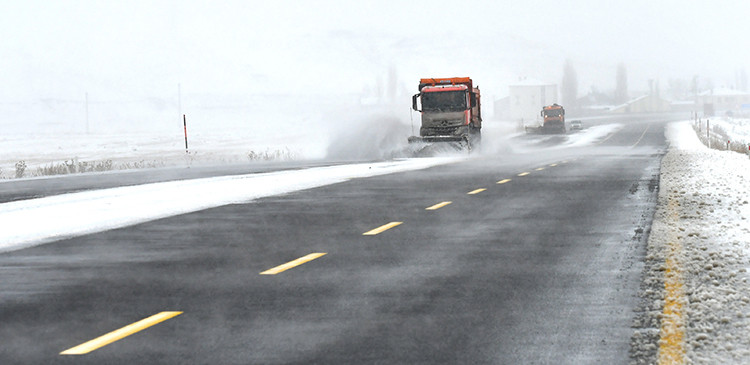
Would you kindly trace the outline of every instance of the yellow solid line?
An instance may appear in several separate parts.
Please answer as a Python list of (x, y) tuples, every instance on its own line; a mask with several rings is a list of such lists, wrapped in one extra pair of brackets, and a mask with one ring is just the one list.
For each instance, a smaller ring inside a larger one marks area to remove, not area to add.
[(446, 201), (434, 205), (427, 208), (424, 210), (436, 210), (441, 208), (452, 203), (451, 201)]
[(164, 311), (114, 331), (82, 344), (61, 352), (60, 355), (83, 355), (133, 334), (159, 323), (184, 313), (180, 311)]
[(364, 233), (362, 234), (365, 235), (376, 235), (394, 227), (395, 227), (403, 223), (404, 222), (391, 222), (389, 223), (384, 225)]
[[(668, 243), (669, 248), (665, 263), (665, 300), (661, 325), (658, 355), (658, 364), (683, 364), (685, 360), (685, 332), (682, 303), (685, 302), (681, 270), (676, 258), (681, 250), (681, 243), (674, 233)], [(669, 199), (668, 208), (671, 219), (675, 221), (679, 220), (678, 203), (673, 199)]]
[(488, 189), (484, 188), (480, 188), (478, 189), (477, 189), (467, 193), (467, 194), (472, 195), (480, 193)]
[(519, 174), (516, 176), (522, 177), (530, 174), (530, 172), (523, 172)]
[(620, 131), (618, 130), (611, 134), (606, 137), (606, 138), (601, 141), (597, 143), (597, 145), (601, 145), (602, 144), (611, 138)]
[(646, 133), (649, 129), (651, 125), (649, 124), (640, 137), (640, 138), (636, 141), (637, 142), (630, 147), (633, 147), (637, 146), (644, 137)]
[(497, 184), (504, 184), (511, 181), (511, 179), (505, 179), (498, 181)]
[(260, 273), (262, 275), (275, 275), (282, 272), (287, 270), (318, 258), (327, 254), (325, 253), (312, 253), (307, 255), (279, 266), (273, 268)]

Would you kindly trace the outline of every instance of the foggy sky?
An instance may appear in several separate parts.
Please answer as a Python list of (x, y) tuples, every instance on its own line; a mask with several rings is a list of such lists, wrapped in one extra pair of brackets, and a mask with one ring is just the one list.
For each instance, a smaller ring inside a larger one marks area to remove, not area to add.
[(627, 65), (630, 89), (645, 89), (648, 79), (710, 77), (716, 86), (733, 86), (735, 73), (750, 62), (748, 6), (745, 1), (636, 1), (614, 2), (590, 1), (470, 1), (201, 1), (28, 1), (2, 0), (0, 19), (0, 85), (0, 102), (47, 98), (81, 98), (85, 92), (106, 100), (126, 100), (147, 97), (173, 97), (179, 84), (186, 93), (220, 95), (322, 93), (357, 93), (375, 90), (393, 68), (400, 82), (414, 92), (417, 78), (432, 76), (472, 76), (489, 95), (504, 96), (509, 85), (522, 76), (560, 83), (564, 61), (570, 58), (577, 71), (581, 94), (594, 85), (606, 90), (614, 88), (616, 67), (621, 62)]

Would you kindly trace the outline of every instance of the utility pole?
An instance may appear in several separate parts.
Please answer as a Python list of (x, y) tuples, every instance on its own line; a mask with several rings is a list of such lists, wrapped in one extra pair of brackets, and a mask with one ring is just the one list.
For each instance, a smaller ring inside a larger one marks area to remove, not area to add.
[(89, 122), (89, 109), (88, 94), (86, 91), (85, 96), (85, 114), (86, 120), (86, 134), (88, 134), (90, 133)]
[(188, 145), (188, 141), (186, 123), (186, 117), (183, 113), (183, 121), (185, 140), (185, 146), (186, 154), (189, 154)]
[(178, 115), (181, 116), (183, 115), (181, 111), (181, 85), (182, 84), (178, 83)]

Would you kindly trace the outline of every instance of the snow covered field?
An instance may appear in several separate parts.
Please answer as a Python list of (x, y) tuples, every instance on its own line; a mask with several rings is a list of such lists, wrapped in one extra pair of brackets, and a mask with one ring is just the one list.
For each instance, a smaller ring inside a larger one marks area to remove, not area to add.
[[(26, 166), (24, 177), (44, 175), (38, 170), (76, 161), (92, 163), (111, 161), (113, 170), (137, 167), (183, 166), (187, 164), (216, 163), (240, 163), (264, 158), (267, 154), (275, 158), (298, 159), (316, 159), (326, 156), (326, 148), (336, 136), (329, 117), (347, 110), (325, 98), (296, 97), (294, 106), (279, 110), (270, 102), (280, 98), (256, 96), (243, 98), (218, 98), (182, 110), (187, 116), (188, 154), (186, 153), (183, 120), (170, 108), (166, 111), (139, 105), (106, 105), (116, 110), (107, 112), (115, 115), (103, 114), (106, 110), (101, 106), (92, 107), (89, 127), (82, 117), (75, 121), (55, 119), (58, 114), (65, 115), (66, 109), (55, 103), (49, 108), (38, 108), (34, 105), (0, 104), (0, 114), (4, 118), (0, 123), (0, 179), (16, 177), (16, 163), (23, 160)], [(347, 123), (357, 125), (365, 123), (367, 117), (357, 113), (349, 113), (350, 117)]]

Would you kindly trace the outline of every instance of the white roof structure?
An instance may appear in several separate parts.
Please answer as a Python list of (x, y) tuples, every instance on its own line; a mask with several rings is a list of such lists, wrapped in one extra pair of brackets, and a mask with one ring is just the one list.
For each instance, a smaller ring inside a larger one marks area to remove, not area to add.
[(509, 85), (510, 87), (519, 86), (548, 86), (555, 85), (557, 84), (541, 81), (537, 79), (529, 78), (523, 78), (517, 82)]
[(749, 92), (733, 89), (723, 87), (719, 88), (715, 88), (703, 91), (698, 94), (700, 96), (723, 96), (746, 95), (750, 95)]

